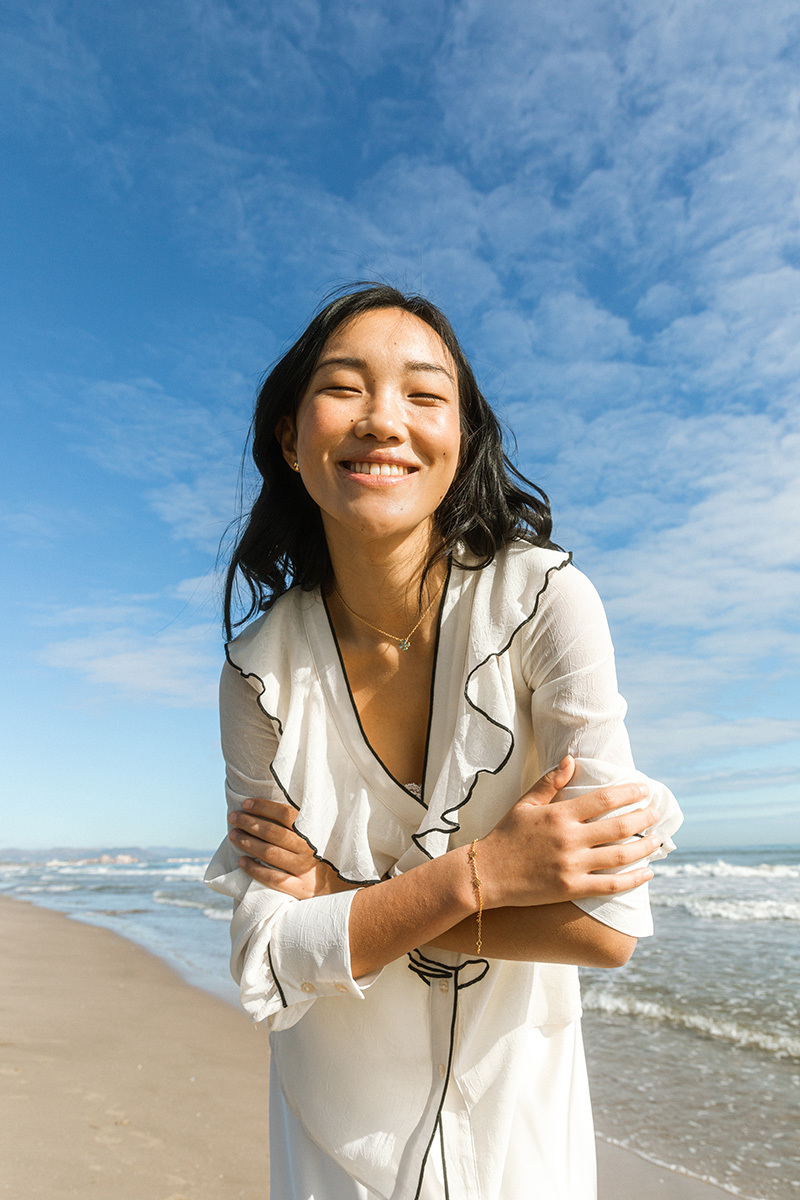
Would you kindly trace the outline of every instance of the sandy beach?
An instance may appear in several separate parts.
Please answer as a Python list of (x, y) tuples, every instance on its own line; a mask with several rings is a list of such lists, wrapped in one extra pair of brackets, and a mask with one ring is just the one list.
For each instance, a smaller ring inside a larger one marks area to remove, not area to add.
[[(26, 903), (0, 896), (0, 941), (3, 947), (3, 983), (0, 995), (0, 1192), (19, 1200), (37, 1197), (56, 1200), (266, 1200), (268, 1193), (267, 1101), (268, 1041), (234, 1007), (183, 982), (171, 968), (134, 944), (109, 932)], [(600, 1200), (720, 1200), (727, 1192), (650, 1164), (628, 1151), (600, 1143)]]

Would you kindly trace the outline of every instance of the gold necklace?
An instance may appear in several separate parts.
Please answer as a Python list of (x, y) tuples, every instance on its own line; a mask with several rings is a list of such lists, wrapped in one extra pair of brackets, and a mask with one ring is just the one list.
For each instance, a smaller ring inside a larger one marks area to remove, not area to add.
[(353, 610), (342, 597), (335, 584), (334, 590), (342, 604), (354, 617), (373, 630), (399, 643), (399, 650), (404, 651), (410, 650), (410, 640), (425, 618), (435, 602), (443, 588), (446, 576), (444, 577), (433, 597), (410, 632), (403, 638), (398, 637), (372, 624)]

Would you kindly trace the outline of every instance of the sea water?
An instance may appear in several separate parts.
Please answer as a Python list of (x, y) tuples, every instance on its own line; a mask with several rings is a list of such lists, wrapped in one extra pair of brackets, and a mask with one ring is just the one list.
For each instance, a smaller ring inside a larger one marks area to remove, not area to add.
[[(630, 964), (615, 971), (583, 970), (584, 1028), (598, 1134), (668, 1167), (715, 1183), (735, 1195), (760, 1200), (800, 1200), (800, 848), (677, 852), (655, 867), (657, 877), (650, 886), (657, 936), (641, 941)], [(113, 850), (101, 861), (0, 864), (0, 890), (121, 933), (167, 960), (190, 982), (235, 1002), (236, 990), (227, 972), (230, 902), (205, 888), (201, 881), (207, 856), (116, 861)]]
[(650, 888), (657, 935), (641, 941), (629, 965), (615, 971), (583, 970), (584, 1030), (597, 1125), (601, 1134), (648, 1157), (717, 1183), (736, 1195), (772, 1200), (800, 1197), (800, 847), (718, 852), (675, 852), (664, 864), (655, 864), (656, 877)]

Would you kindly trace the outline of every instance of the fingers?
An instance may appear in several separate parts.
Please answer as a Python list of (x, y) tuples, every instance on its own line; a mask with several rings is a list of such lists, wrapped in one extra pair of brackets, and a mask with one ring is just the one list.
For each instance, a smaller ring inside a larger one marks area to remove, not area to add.
[(296, 810), (285, 803), (273, 801), (263, 798), (248, 798), (242, 801), (242, 809), (257, 817), (291, 828), (297, 814)]
[(251, 878), (267, 886), (279, 889), (281, 885), (287, 882), (291, 878), (286, 873), (270, 866), (257, 861), (251, 857), (241, 857), (238, 861), (238, 866)]
[(308, 845), (296, 835), (292, 835), (293, 844), (286, 846), (269, 836), (260, 838), (234, 827), (229, 834), (229, 839), (237, 849), (250, 857), (293, 876), (302, 875), (310, 869), (316, 861), (313, 853)]
[(253, 879), (260, 883), (295, 899), (302, 900), (314, 894), (313, 890), (309, 890), (306, 882), (280, 871), (258, 863), (247, 857), (239, 859), (239, 867)]
[(234, 813), (228, 818), (232, 826), (228, 836), (235, 847), (252, 858), (277, 867), (294, 876), (302, 874), (314, 863), (314, 856), (307, 842), (292, 830), (267, 820), (261, 820), (244, 813)]
[[(243, 807), (249, 811), (234, 811), (229, 814), (228, 821), (231, 826), (228, 837), (235, 847), (266, 870), (279, 870), (283, 879), (303, 875), (315, 861), (313, 853), (305, 840), (293, 830), (293, 823), (296, 813), (289, 806), (262, 798), (243, 800)], [(256, 875), (246, 872), (261, 882), (266, 882), (263, 874)], [(270, 886), (278, 886), (271, 875)]]
[(315, 861), (310, 852), (301, 856), (235, 831), (229, 836), (236, 848), (254, 860), (288, 875), (297, 876), (304, 874)]
[[(572, 810), (577, 820), (585, 822), (604, 817), (620, 808), (637, 803), (649, 797), (650, 791), (647, 785), (638, 783), (624, 783), (596, 789), (572, 800)], [(655, 819), (655, 815), (648, 824), (652, 824)], [(605, 836), (603, 840), (612, 840)]]
[(294, 831), (293, 827), (274, 821), (269, 818), (261, 818), (250, 813), (241, 811), (229, 813), (228, 822), (233, 828), (270, 844), (278, 846), (296, 853), (301, 853), (307, 849), (307, 844), (303, 838)]
[(623, 894), (640, 886), (653, 878), (654, 873), (650, 867), (644, 867), (639, 869), (613, 874), (589, 874), (580, 889), (580, 895), (574, 898), (604, 897)]
[(588, 869), (590, 872), (619, 870), (648, 857), (656, 851), (661, 843), (661, 839), (657, 835), (644, 838), (636, 838), (631, 841), (619, 844), (600, 846), (590, 852)]
[(574, 759), (568, 755), (557, 766), (546, 773), (536, 782), (524, 798), (529, 802), (540, 805), (548, 804), (554, 799), (559, 791), (564, 788), (572, 777), (575, 769)]
[[(618, 817), (609, 817), (600, 822), (589, 822), (586, 827), (595, 845), (603, 845), (634, 837), (640, 838), (657, 823), (659, 814), (653, 806), (649, 806), (626, 813)], [(655, 840), (660, 844), (660, 839)]]

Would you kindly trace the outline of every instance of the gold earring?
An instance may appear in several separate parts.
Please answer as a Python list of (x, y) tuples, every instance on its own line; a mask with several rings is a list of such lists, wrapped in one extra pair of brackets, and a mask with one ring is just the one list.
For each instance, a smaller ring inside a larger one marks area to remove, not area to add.
[(299, 465), (297, 460), (295, 460), (292, 464), (292, 468), (295, 472), (299, 472)]

